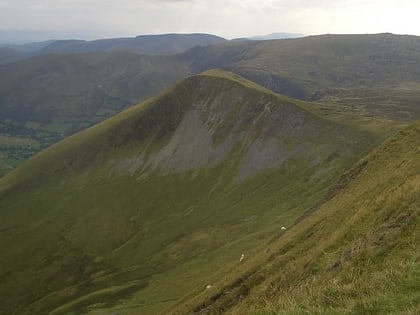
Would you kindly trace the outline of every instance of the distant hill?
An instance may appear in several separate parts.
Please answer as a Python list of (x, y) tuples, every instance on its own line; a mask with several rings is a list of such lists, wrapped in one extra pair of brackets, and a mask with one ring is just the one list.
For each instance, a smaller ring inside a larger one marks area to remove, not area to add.
[(131, 108), (95, 126), (62, 141), (41, 152), (0, 180), (0, 250), (3, 254), (0, 263), (0, 295), (9, 297), (0, 304), (0, 312), (7, 314), (84, 314), (92, 312), (157, 314), (187, 295), (205, 290), (206, 285), (214, 283), (237, 268), (241, 254), (251, 252), (281, 232), (281, 226), (291, 227), (300, 216), (324, 199), (331, 184), (337, 181), (337, 176), (377, 142), (378, 138), (353, 126), (349, 126), (318, 116), (309, 104), (279, 95), (231, 73), (215, 70), (182, 80), (158, 96)]
[(34, 42), (22, 44), (0, 44), (0, 65), (6, 64), (44, 54), (58, 53), (65, 54), (78, 53), (107, 52), (120, 50), (125, 51), (137, 52), (142, 54), (157, 55), (167, 55), (178, 54), (196, 46), (205, 46), (225, 42), (224, 38), (213, 35), (195, 33), (197, 34), (173, 34), (151, 35), (142, 35), (132, 38), (116, 38), (96, 40), (51, 40), (39, 42)]
[(15, 45), (17, 46), (29, 44), (39, 42), (44, 42), (56, 39), (65, 38), (86, 38), (86, 34), (82, 32), (72, 31), (48, 30), (24, 30), (26, 29), (16, 30), (0, 29), (0, 45), (4, 45), (11, 46)]
[(46, 40), (48, 41), (36, 42), (32, 42), (23, 44), (5, 45), (3, 46), (6, 47), (11, 48), (28, 54), (28, 57), (32, 57), (34, 53), (49, 45), (54, 42), (56, 41), (54, 40)]
[(384, 34), (374, 35), (325, 35), (291, 39), (264, 41), (240, 42), (233, 42), (207, 47), (198, 47), (186, 52), (186, 58), (195, 61), (192, 65), (193, 71), (199, 71), (210, 68), (222, 68), (232, 71), (275, 91), (287, 95), (303, 99), (310, 99), (334, 89), (393, 87), (406, 82), (417, 82), (420, 75), (419, 65), (420, 37)]
[(229, 42), (204, 48), (199, 47), (191, 49), (184, 54), (186, 60), (193, 60), (190, 65), (193, 74), (210, 68), (219, 68), (236, 73), (248, 79), (279, 93), (296, 98), (317, 102), (327, 110), (331, 109), (348, 112), (362, 117), (380, 117), (385, 120), (411, 122), (420, 117), (420, 37), (388, 34), (376, 34), (372, 35), (327, 35), (281, 40)]
[(73, 53), (102, 52), (116, 50), (126, 50), (138, 52), (143, 54), (160, 55), (168, 55), (181, 53), (195, 46), (205, 46), (218, 43), (225, 42), (225, 39), (214, 35), (204, 34), (163, 34), (161, 35), (141, 35), (134, 38), (121, 38), (94, 40), (90, 41), (80, 40), (59, 40), (54, 42), (40, 50), (39, 53)]
[(55, 41), (47, 41), (45, 42), (40, 42), (30, 43), (18, 45), (14, 44), (15, 45), (8, 44), (0, 45), (0, 65), (12, 63), (26, 59), (28, 59), (36, 55), (39, 50), (46, 46), (50, 44)]

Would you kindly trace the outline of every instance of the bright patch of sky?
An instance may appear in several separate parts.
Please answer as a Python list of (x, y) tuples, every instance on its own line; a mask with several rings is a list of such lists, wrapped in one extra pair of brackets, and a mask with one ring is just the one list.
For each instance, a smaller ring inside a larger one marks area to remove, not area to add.
[(420, 9), (420, 0), (152, 0), (0, 0), (0, 30), (50, 31), (56, 34), (72, 34), (76, 37), (94, 38), (99, 37), (132, 36), (143, 34), (182, 33), (209, 33), (230, 38), (267, 34), (277, 32), (284, 32), (304, 34), (345, 33), (376, 33), (389, 32), (399, 34), (407, 34), (420, 35), (420, 24), (417, 19)]

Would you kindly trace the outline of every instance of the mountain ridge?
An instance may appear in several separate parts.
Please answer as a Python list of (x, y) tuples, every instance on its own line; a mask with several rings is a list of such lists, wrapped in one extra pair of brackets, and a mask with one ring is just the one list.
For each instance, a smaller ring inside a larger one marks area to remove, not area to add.
[(175, 33), (170, 34), (150, 35), (139, 35), (135, 37), (105, 39), (93, 40), (89, 41), (83, 40), (58, 40), (42, 48), (38, 53), (42, 54), (49, 53), (72, 53), (101, 52), (115, 50), (128, 50), (144, 54), (163, 55), (168, 55), (181, 53), (195, 46), (200, 46), (214, 44), (227, 41), (223, 38), (215, 35), (200, 33), (185, 34)]
[[(0, 67), (0, 116), (0, 134), (11, 136), (8, 141), (1, 141), (6, 153), (0, 160), (0, 172), (5, 173), (27, 157), (66, 136), (87, 127), (116, 113), (130, 105), (154, 95), (179, 79), (213, 68), (219, 68), (236, 73), (279, 93), (297, 98), (310, 100), (326, 115), (337, 115), (354, 122), (361, 117), (365, 121), (371, 121), (372, 125), (389, 123), (392, 128), (409, 123), (420, 117), (418, 80), (420, 76), (417, 66), (420, 46), (419, 37), (385, 34), (370, 35), (327, 35), (285, 40), (230, 42), (195, 48), (181, 54), (169, 56), (148, 56), (135, 53), (116, 52), (46, 55)], [(28, 147), (19, 144), (34, 143)]]

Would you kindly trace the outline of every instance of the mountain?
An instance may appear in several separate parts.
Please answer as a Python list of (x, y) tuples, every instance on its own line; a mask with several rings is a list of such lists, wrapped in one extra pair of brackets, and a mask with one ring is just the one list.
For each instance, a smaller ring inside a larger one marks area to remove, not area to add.
[[(114, 52), (43, 55), (13, 64), (0, 66), (0, 136), (0, 145), (5, 153), (0, 156), (0, 172), (4, 174), (29, 156), (64, 137), (102, 120), (131, 105), (157, 94), (179, 79), (213, 68), (218, 68), (236, 73), (272, 90), (288, 96), (311, 101), (318, 107), (320, 114), (334, 116), (344, 114), (347, 120), (351, 114), (355, 123), (361, 118), (386, 136), (385, 123), (393, 130), (395, 125), (406, 124), (420, 118), (420, 56), (420, 37), (386, 34), (370, 35), (328, 35), (291, 39), (263, 41), (224, 42), (217, 44), (193, 48), (181, 54), (169, 56), (148, 56), (127, 52)], [(381, 128), (375, 128), (376, 124), (381, 124)]]
[(7, 64), (45, 54), (58, 54), (91, 53), (95, 52), (100, 53), (114, 51), (126, 51), (152, 55), (167, 55), (178, 54), (196, 46), (205, 46), (225, 42), (224, 38), (209, 34), (202, 34), (198, 33), (192, 34), (178, 34), (147, 35), (140, 35), (136, 37), (102, 39), (98, 40), (78, 40), (74, 39), (64, 40), (50, 40), (39, 42), (32, 42), (21, 44), (0, 44), (0, 65)]
[(150, 35), (141, 35), (134, 38), (121, 38), (94, 40), (90, 41), (82, 40), (58, 40), (43, 48), (40, 53), (73, 53), (102, 52), (116, 50), (127, 50), (144, 54), (159, 55), (168, 55), (180, 53), (196, 46), (205, 46), (225, 42), (224, 38), (213, 35), (195, 33), (197, 34), (172, 34)]
[[(33, 57), (39, 50), (48, 45), (54, 41), (47, 41), (45, 42), (39, 42), (16, 45), (5, 44), (3, 45), (0, 44), (0, 65), (13, 63), (19, 61)], [(0, 33), (1, 35), (1, 30)]]
[(147, 56), (126, 52), (111, 52), (105, 53), (66, 55), (43, 55), (17, 63), (0, 66), (0, 135), (8, 135), (8, 138), (0, 138), (0, 146), (6, 151), (4, 166), (0, 165), (0, 173), (6, 172), (20, 161), (66, 136), (83, 129), (107, 118), (130, 105), (157, 94), (180, 78), (190, 74), (183, 63), (177, 61), (176, 57), (168, 58), (157, 56)]
[(69, 55), (44, 55), (11, 65), (5, 65), (0, 68), (0, 97), (2, 116), (18, 121), (27, 121), (31, 119), (39, 122), (52, 120), (60, 116), (77, 115), (81, 113), (87, 117), (94, 115), (99, 110), (105, 112), (107, 108), (106, 104), (114, 102), (117, 110), (128, 103), (134, 103), (151, 96), (167, 87), (168, 83), (172, 83), (181, 76), (185, 76), (189, 73), (184, 71), (182, 63), (178, 64), (174, 58), (165, 58), (157, 56), (146, 56), (134, 53), (124, 52), (114, 52), (112, 53), (104, 53)]
[(30, 57), (34, 55), (33, 54), (54, 42), (56, 40), (46, 40), (48, 41), (36, 42), (31, 42), (23, 44), (6, 44), (0, 45), (3, 48), (9, 48), (14, 49), (21, 52), (27, 53), (29, 58)]
[(281, 226), (291, 227), (297, 219), (325, 199), (338, 174), (351, 165), (378, 142), (378, 137), (353, 125), (347, 125), (322, 117), (312, 110), (312, 105), (279, 95), (231, 73), (214, 70), (182, 80), (161, 94), (56, 144), (38, 154), (0, 180), (0, 249), (3, 254), (0, 263), (0, 296), (7, 296), (0, 305), (0, 314), (140, 313), (156, 314), (189, 295), (204, 290), (207, 284), (215, 283), (236, 267), (241, 254), (254, 250), (282, 232)]
[[(0, 147), (3, 151), (0, 155), (0, 177), (35, 153), (68, 135), (92, 125), (133, 104), (159, 93), (177, 80), (190, 74), (187, 63), (176, 56), (164, 58), (159, 56), (146, 56), (134, 53), (139, 51), (150, 54), (170, 54), (179, 53), (197, 45), (206, 45), (226, 41), (214, 35), (200, 34), (166, 34), (90, 41), (51, 41), (0, 48)], [(78, 52), (77, 56), (67, 52)], [(24, 60), (19, 63), (12, 63), (20, 60)]]
[(68, 38), (87, 38), (88, 34), (82, 32), (72, 31), (48, 30), (20, 30), (0, 29), (0, 45), (5, 45), (9, 46), (16, 45), (16, 46), (29, 44), (39, 42), (43, 42), (48, 41), (53, 39)]
[(403, 90), (404, 83), (416, 83), (420, 75), (420, 71), (418, 66), (420, 59), (420, 37), (388, 34), (375, 34), (373, 35), (331, 35), (311, 36), (302, 38), (266, 41), (232, 42), (206, 47), (197, 47), (185, 53), (188, 59), (194, 60), (192, 66), (193, 72), (211, 68), (222, 68), (237, 73), (274, 91), (293, 97), (303, 99), (317, 99), (338, 89), (354, 90), (359, 89), (399, 88)]
[(420, 307), (419, 295), (420, 271), (418, 246), (420, 233), (419, 225), (420, 203), (420, 122), (418, 121), (386, 141), (342, 176), (335, 188), (333, 196), (327, 201), (304, 216), (288, 229), (265, 245), (250, 252), (247, 264), (232, 270), (222, 281), (214, 283), (210, 290), (200, 292), (197, 296), (180, 302), (178, 308), (171, 308), (165, 313), (182, 314), (302, 314), (308, 312), (312, 314), (416, 314)]

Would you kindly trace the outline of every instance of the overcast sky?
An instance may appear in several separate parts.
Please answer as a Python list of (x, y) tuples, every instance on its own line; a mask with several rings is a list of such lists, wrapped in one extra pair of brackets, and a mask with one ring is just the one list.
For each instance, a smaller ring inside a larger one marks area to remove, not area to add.
[(97, 37), (132, 36), (143, 34), (180, 33), (210, 33), (229, 38), (267, 34), (275, 32), (285, 32), (305, 34), (342, 33), (374, 33), (387, 32), (420, 35), (420, 22), (418, 22), (420, 11), (420, 0), (213, 0), (9, 0), (0, 0), (0, 30), (53, 30), (58, 34), (72, 34), (76, 37), (92, 38)]

